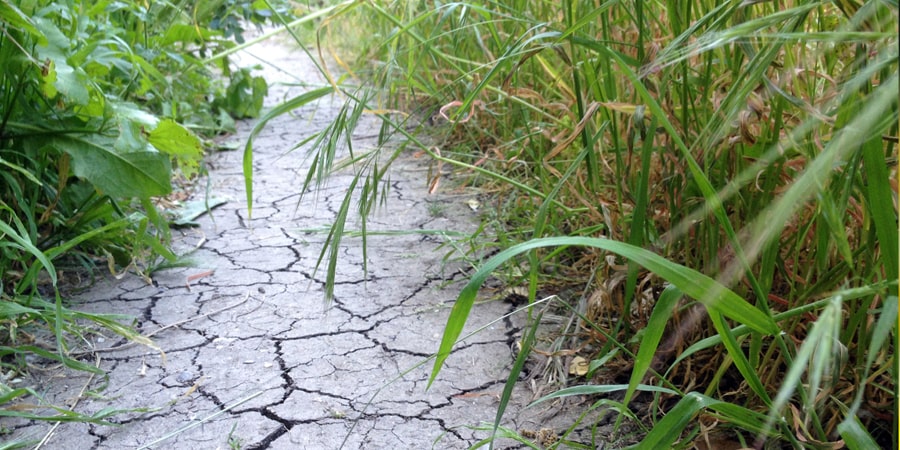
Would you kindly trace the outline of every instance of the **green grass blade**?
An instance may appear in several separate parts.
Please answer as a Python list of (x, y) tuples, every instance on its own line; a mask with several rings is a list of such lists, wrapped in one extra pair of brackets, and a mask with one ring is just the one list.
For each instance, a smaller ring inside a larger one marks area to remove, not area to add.
[[(837, 338), (834, 328), (835, 323), (839, 323), (842, 307), (842, 299), (839, 295), (829, 299), (829, 303), (820, 315), (801, 345), (781, 383), (781, 386), (770, 408), (768, 418), (764, 429), (764, 433), (771, 429), (774, 424), (784, 422), (782, 412), (797, 390), (804, 387), (803, 375), (810, 367), (810, 362), (821, 354), (821, 344), (826, 341), (831, 342)], [(805, 396), (810, 401), (818, 394), (815, 379), (816, 373), (809, 375), (810, 392), (800, 391), (801, 396)]]
[(765, 415), (735, 404), (726, 402), (721, 402), (708, 405), (710, 409), (722, 415), (728, 423), (756, 433), (762, 433), (766, 419)]
[(730, 329), (718, 311), (710, 310), (708, 313), (710, 318), (728, 353), (738, 370), (747, 382), (749, 386), (767, 405), (771, 405), (771, 399), (764, 385), (760, 379), (755, 369), (750, 363)]
[[(82, 243), (90, 240), (102, 234), (123, 229), (132, 223), (132, 218), (124, 218), (105, 224), (100, 227), (94, 228), (71, 239), (57, 246), (48, 249), (46, 253), (49, 258), (54, 259), (68, 252)], [(164, 252), (163, 255), (171, 254), (171, 252), (163, 247)]]
[[(489, 444), (492, 446), (494, 441), (498, 438), (503, 438), (511, 440), (534, 450), (541, 450), (541, 447), (535, 444), (528, 439), (522, 436), (514, 430), (506, 427), (499, 427), (491, 437), (478, 441), (467, 449), (470, 450), (475, 450)], [(474, 427), (475, 430), (481, 431), (485, 431), (489, 428), (485, 426), (486, 427)]]
[(681, 435), (684, 429), (699, 411), (712, 405), (719, 401), (698, 393), (692, 392), (685, 395), (650, 431), (639, 444), (630, 448), (640, 449), (667, 450), (673, 448), (673, 444)]
[(677, 287), (670, 285), (660, 295), (654, 307), (646, 326), (634, 364), (628, 387), (623, 402), (627, 406), (640, 383), (650, 367), (665, 329), (666, 324), (671, 317), (674, 310), (682, 296)]
[(26, 345), (21, 345), (16, 347), (0, 346), (0, 354), (6, 355), (31, 353), (48, 359), (57, 361), (70, 368), (81, 371), (93, 373), (99, 375), (105, 374), (102, 370), (92, 365), (83, 363), (74, 359), (66, 357), (61, 355), (36, 346)]
[(838, 426), (838, 430), (844, 442), (850, 450), (866, 450), (878, 448), (880, 447), (862, 425), (857, 417), (854, 415), (849, 417)]
[(665, 130), (680, 153), (684, 162), (688, 167), (692, 178), (703, 195), (706, 210), (711, 212), (721, 226), (733, 247), (739, 266), (745, 273), (761, 301), (764, 299), (764, 295), (749, 267), (748, 259), (738, 239), (733, 226), (723, 205), (722, 199), (717, 194), (709, 178), (698, 163), (664, 110), (656, 99), (643, 84), (636, 73), (631, 69), (621, 55), (604, 46), (596, 46), (594, 48), (614, 60), (621, 71), (630, 81), (636, 92), (645, 103), (651, 114)]
[(5, 222), (0, 222), (0, 234), (4, 235), (11, 240), (22, 249), (31, 254), (47, 271), (54, 286), (57, 284), (57, 277), (55, 268), (48, 257), (41, 251), (28, 239), (22, 236)]
[(857, 388), (857, 394), (851, 407), (846, 421), (854, 419), (858, 410), (862, 403), (868, 378), (876, 358), (881, 352), (881, 348), (886, 343), (892, 332), (896, 334), (897, 319), (898, 313), (898, 296), (888, 296), (885, 301), (881, 312), (871, 335), (864, 368), (864, 372), (860, 384)]
[[(578, 154), (570, 164), (566, 171), (560, 178), (551, 191), (547, 193), (537, 213), (534, 218), (534, 230), (532, 234), (533, 238), (541, 238), (554, 200), (556, 200), (561, 189), (577, 170), (582, 161), (584, 161), (587, 155), (593, 149), (587, 148)], [(605, 123), (600, 130), (607, 128)]]
[(268, 122), (275, 118), (314, 101), (318, 99), (334, 92), (333, 87), (329, 86), (323, 87), (311, 90), (279, 104), (261, 116), (256, 124), (252, 129), (249, 135), (244, 149), (242, 166), (245, 183), (246, 196), (248, 209), (248, 217), (252, 217), (253, 149), (253, 141), (258, 134), (262, 131)]
[[(508, 377), (502, 393), (493, 425), (492, 437), (496, 436), (502, 418), (520, 374), (531, 352), (535, 339), (536, 332), (542, 317), (542, 313), (531, 319), (532, 323), (526, 334), (521, 341), (521, 347)], [(489, 448), (493, 449), (493, 438)]]
[[(627, 242), (633, 246), (643, 247), (649, 228), (646, 218), (647, 206), (650, 202), (649, 193), (649, 182), (654, 140), (647, 138), (647, 129), (643, 119), (644, 106), (638, 106), (632, 118), (635, 127), (639, 129), (643, 142), (641, 152), (641, 165), (640, 174), (635, 196), (635, 206), (632, 214), (631, 227)], [(623, 311), (630, 311), (637, 283), (638, 267), (631, 262), (628, 267), (625, 289), (625, 295)], [(623, 326), (630, 330), (630, 320), (618, 321), (617, 330)], [(650, 122), (649, 130), (655, 130), (657, 121), (654, 116)]]
[(514, 187), (529, 195), (539, 199), (552, 201), (553, 205), (568, 213), (577, 212), (578, 210), (570, 207), (542, 191), (531, 187), (529, 185), (495, 171), (492, 171), (478, 165), (471, 164), (455, 159), (442, 156), (434, 152), (432, 146), (427, 144), (404, 128), (402, 124), (393, 120), (388, 116), (379, 114), (379, 118), (388, 124), (405, 138), (412, 144), (427, 154), (431, 158), (437, 161), (444, 163), (485, 176), (489, 178)]
[[(574, 387), (564, 388), (542, 397), (529, 404), (529, 408), (549, 400), (571, 396), (577, 396), (606, 394), (629, 389), (630, 385), (621, 384), (609, 385), (590, 385), (572, 386)], [(645, 392), (655, 392), (670, 395), (678, 395), (677, 391), (661, 387), (642, 384), (638, 384), (635, 390)]]
[[(40, 311), (20, 304), (14, 301), (0, 301), (0, 319), (5, 319), (14, 317), (19, 315), (28, 314), (39, 315)], [(4, 402), (0, 401), (0, 405)]]
[(495, 269), (515, 256), (536, 248), (564, 246), (581, 246), (597, 248), (615, 253), (639, 264), (676, 286), (683, 292), (703, 303), (708, 309), (718, 311), (728, 317), (748, 326), (758, 332), (766, 334), (778, 333), (778, 328), (772, 319), (733, 292), (712, 279), (698, 272), (667, 260), (647, 250), (624, 243), (602, 238), (572, 237), (557, 237), (536, 239), (508, 248), (491, 258), (471, 278), (458, 297), (449, 317), (431, 376), (429, 380), (429, 386), (434, 380), (460, 334), (475, 300), (479, 288)]
[(885, 273), (897, 275), (900, 270), (900, 263), (898, 263), (898, 220), (895, 207), (894, 193), (891, 188), (889, 171), (886, 164), (885, 157), (880, 135), (874, 135), (865, 142), (862, 150), (867, 180), (865, 184), (868, 203), (868, 210), (872, 218), (881, 248), (881, 257), (885, 266)]
[[(879, 283), (875, 285), (843, 290), (831, 293), (829, 297), (806, 304), (774, 315), (773, 320), (777, 323), (799, 316), (808, 312), (824, 308), (829, 303), (832, 296), (841, 295), (845, 301), (883, 293), (885, 289), (896, 289), (897, 285), (897, 280), (892, 280)], [(673, 361), (672, 366), (676, 365), (683, 360), (695, 354), (700, 351), (722, 344), (723, 340), (722, 336), (717, 334), (703, 339), (697, 342), (686, 349)], [(744, 325), (740, 325), (731, 329), (731, 333), (736, 337), (742, 336), (750, 333), (751, 329)]]

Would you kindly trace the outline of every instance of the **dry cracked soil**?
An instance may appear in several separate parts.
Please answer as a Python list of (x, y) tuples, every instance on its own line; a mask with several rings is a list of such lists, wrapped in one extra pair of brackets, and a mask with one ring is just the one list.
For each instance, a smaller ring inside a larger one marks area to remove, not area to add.
[[(323, 301), (324, 271), (314, 271), (326, 234), (316, 231), (330, 226), (353, 176), (339, 172), (320, 190), (300, 197), (299, 188), (310, 166), (303, 148), (290, 151), (297, 143), (332, 121), (343, 100), (330, 96), (270, 122), (255, 143), (255, 208), (248, 218), (241, 168), (242, 151), (219, 152), (208, 159), (211, 194), (230, 201), (199, 218), (200, 227), (175, 232), (181, 251), (193, 250), (193, 267), (155, 272), (152, 285), (139, 277), (103, 278), (73, 300), (74, 309), (132, 315), (142, 333), (149, 334), (166, 355), (146, 346), (128, 345), (111, 335), (93, 337), (92, 348), (102, 350), (82, 358), (90, 364), (96, 360), (109, 377), (93, 377), (55, 367), (34, 371), (23, 381), (57, 404), (74, 405), (76, 411), (90, 415), (106, 408), (147, 410), (117, 414), (108, 419), (116, 425), (33, 422), (9, 418), (0, 419), (3, 440), (32, 439), (45, 449), (205, 449), (468, 448), (490, 434), (476, 426), (492, 423), (514, 355), (511, 349), (522, 332), (522, 315), (496, 320), (514, 309), (508, 302), (487, 302), (474, 307), (466, 332), (490, 324), (456, 349), (433, 385), (426, 390), (431, 355), (437, 349), (449, 311), (465, 279), (459, 263), (445, 262), (439, 234), (414, 233), (369, 236), (367, 270), (363, 272), (361, 239), (349, 237), (342, 244), (333, 303)], [(388, 203), (370, 219), (369, 230), (444, 230), (469, 233), (478, 226), (478, 214), (466, 205), (466, 195), (427, 194), (425, 163), (407, 155), (392, 166)], [(271, 106), (305, 89), (288, 83), (323, 83), (304, 53), (279, 42), (264, 42), (238, 57), (244, 64), (275, 63), (262, 71), (272, 85), (266, 104)], [(552, 402), (525, 409), (534, 396), (526, 383), (519, 383), (501, 425), (522, 432), (553, 429), (561, 432), (570, 423)], [(374, 148), (378, 129), (374, 121), (359, 127), (352, 140), (356, 149)], [(235, 138), (243, 143), (253, 123), (242, 122)], [(521, 444), (500, 438), (494, 446), (507, 449)]]

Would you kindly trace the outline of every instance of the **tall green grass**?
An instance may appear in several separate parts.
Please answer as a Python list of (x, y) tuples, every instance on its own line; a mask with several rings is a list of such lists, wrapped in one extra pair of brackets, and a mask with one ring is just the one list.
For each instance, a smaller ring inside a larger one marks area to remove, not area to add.
[[(611, 409), (646, 431), (638, 447), (661, 448), (722, 440), (746, 447), (819, 447), (843, 444), (853, 449), (895, 445), (897, 298), (898, 7), (896, 1), (568, 1), (341, 3), (318, 29), (319, 53), (336, 52), (354, 78), (332, 86), (346, 95), (350, 109), (379, 116), (385, 132), (470, 176), (468, 182), (495, 193), (497, 216), (487, 217), (503, 250), (481, 266), (454, 306), (434, 368), (432, 380), (453, 348), (482, 282), (504, 264), (520, 266), (522, 277), (507, 282), (528, 284), (532, 300), (537, 289), (579, 287), (581, 304), (570, 306), (581, 355), (593, 361), (588, 380), (574, 379), (551, 397), (625, 391), (623, 401), (601, 400), (593, 407)], [(351, 157), (362, 195), (357, 210), (363, 217), (378, 204), (378, 183), (399, 151), (391, 150), (388, 159), (378, 159), (380, 151)], [(351, 193), (328, 240), (334, 255), (351, 202)], [(333, 161), (337, 149), (322, 139), (312, 152), (317, 161)], [(320, 163), (307, 181), (327, 176), (334, 166)], [(346, 133), (354, 122), (342, 119), (330, 129)], [(493, 431), (508, 437), (510, 430), (499, 427), (502, 407)], [(602, 384), (624, 374), (627, 385)], [(421, 134), (440, 141), (436, 148)]]

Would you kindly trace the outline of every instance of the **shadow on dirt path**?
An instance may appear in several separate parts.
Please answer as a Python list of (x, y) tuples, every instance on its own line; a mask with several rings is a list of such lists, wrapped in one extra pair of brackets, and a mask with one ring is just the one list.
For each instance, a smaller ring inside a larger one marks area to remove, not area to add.
[[(240, 151), (220, 152), (209, 158), (212, 195), (230, 200), (199, 219), (201, 226), (179, 236), (184, 252), (194, 247), (195, 267), (157, 272), (152, 286), (137, 277), (103, 280), (76, 300), (76, 308), (96, 312), (136, 315), (141, 333), (150, 334), (166, 355), (165, 362), (157, 351), (99, 336), (91, 344), (95, 349), (122, 348), (95, 353), (110, 378), (89, 380), (85, 374), (48, 370), (27, 381), (60, 405), (78, 398), (77, 411), (89, 414), (108, 408), (150, 408), (148, 412), (113, 415), (113, 426), (77, 423), (49, 424), (2, 419), (12, 438), (48, 438), (41, 448), (102, 449), (161, 448), (194, 449), (236, 448), (255, 449), (420, 448), (467, 448), (490, 434), (471, 427), (493, 421), (521, 327), (520, 316), (497, 321), (456, 350), (430, 391), (425, 389), (431, 362), (422, 363), (437, 349), (445, 322), (463, 279), (457, 265), (443, 261), (447, 248), (435, 252), (447, 236), (422, 233), (369, 236), (368, 273), (363, 273), (360, 239), (344, 239), (333, 304), (326, 308), (323, 300), (324, 272), (313, 273), (326, 234), (312, 231), (330, 226), (351, 179), (351, 174), (333, 176), (326, 188), (299, 199), (299, 188), (308, 168), (303, 149), (288, 152), (297, 143), (329, 122), (342, 103), (329, 97), (271, 122), (255, 142), (255, 215), (249, 220), (244, 195)], [(394, 164), (387, 206), (371, 217), (370, 230), (444, 230), (468, 233), (474, 230), (479, 219), (460, 196), (427, 196), (425, 166), (410, 156)], [(277, 64), (284, 72), (266, 69), (268, 81), (322, 83), (303, 53), (272, 41), (252, 48), (252, 55)], [(521, 409), (533, 397), (525, 387), (518, 389), (502, 425), (521, 431), (554, 426), (555, 409)], [(493, 302), (475, 306), (467, 331), (496, 320), (514, 309), (509, 303)], [(377, 130), (374, 122), (357, 130), (354, 148), (374, 148)], [(303, 90), (276, 84), (270, 91), (268, 106)], [(252, 123), (240, 123), (236, 140), (244, 141)], [(498, 440), (498, 447), (517, 445), (511, 441)], [(556, 422), (558, 432), (570, 423)], [(245, 53), (244, 62), (256, 63)]]

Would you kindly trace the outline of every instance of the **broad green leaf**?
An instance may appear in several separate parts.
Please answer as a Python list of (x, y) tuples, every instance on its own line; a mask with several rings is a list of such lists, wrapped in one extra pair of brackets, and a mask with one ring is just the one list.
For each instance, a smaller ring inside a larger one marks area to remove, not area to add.
[(268, 85), (265, 79), (260, 76), (252, 76), (250, 68), (243, 68), (234, 72), (230, 78), (224, 97), (216, 100), (216, 104), (227, 110), (230, 114), (236, 118), (254, 118), (258, 116), (262, 108), (264, 99), (268, 92)]
[(111, 141), (91, 136), (57, 136), (50, 140), (51, 145), (71, 155), (75, 175), (88, 181), (96, 187), (110, 196), (120, 198), (143, 197), (165, 195), (171, 191), (170, 177), (171, 169), (168, 157), (162, 153), (151, 151), (120, 153), (114, 149)]
[(67, 60), (68, 52), (71, 45), (70, 41), (50, 20), (36, 16), (33, 20), (36, 26), (47, 38), (46, 45), (36, 46), (37, 53), (42, 62), (50, 60), (52, 64), (51, 71), (55, 72), (55, 79), (54, 86), (68, 101), (78, 105), (88, 105), (91, 99), (87, 87), (91, 85), (84, 70), (78, 67), (72, 67)]
[[(846, 301), (883, 293), (885, 289), (897, 289), (897, 280), (890, 280), (867, 286), (842, 290), (831, 293), (829, 297), (806, 304), (774, 315), (773, 318), (776, 323), (799, 316), (806, 313), (827, 307), (831, 300), (831, 296), (840, 295)], [(674, 366), (698, 352), (723, 344), (723, 337), (717, 334), (700, 340), (681, 352), (672, 364)], [(750, 333), (751, 329), (744, 325), (740, 325), (731, 329), (731, 334), (736, 338)], [(889, 330), (891, 321), (884, 322)], [(878, 319), (881, 325), (882, 319)]]
[(52, 99), (56, 97), (58, 93), (56, 86), (58, 80), (56, 68), (54, 61), (51, 59), (47, 59), (42, 67), (41, 90), (45, 97)]
[(150, 132), (148, 139), (153, 146), (159, 150), (170, 155), (183, 156), (195, 158), (199, 158), (201, 153), (201, 147), (200, 140), (190, 131), (181, 125), (170, 119), (165, 119), (160, 122), (153, 131)]
[(154, 147), (162, 152), (175, 157), (185, 175), (189, 178), (196, 174), (199, 168), (199, 162), (202, 157), (202, 151), (200, 139), (186, 128), (170, 119), (166, 119), (161, 121), (149, 135), (148, 140)]
[(118, 126), (119, 133), (113, 147), (116, 152), (121, 153), (127, 153), (144, 151), (148, 150), (148, 141), (146, 138), (145, 126), (137, 122), (120, 118)]
[(119, 101), (111, 103), (111, 106), (120, 122), (124, 120), (132, 121), (144, 126), (147, 129), (152, 129), (156, 127), (160, 121), (158, 117), (142, 109), (133, 103)]
[(685, 294), (694, 298), (704, 304), (708, 309), (716, 311), (763, 334), (776, 334), (779, 330), (772, 318), (750, 304), (733, 292), (707, 276), (693, 270), (670, 261), (650, 251), (624, 243), (602, 238), (574, 237), (556, 237), (552, 238), (535, 239), (509, 248), (489, 259), (471, 278), (458, 297), (449, 317), (430, 379), (429, 385), (434, 381), (443, 363), (449, 355), (465, 324), (480, 287), (492, 272), (502, 264), (519, 254), (536, 248), (564, 246), (582, 246), (598, 248), (618, 254), (644, 267), (675, 286)]
[[(92, 423), (100, 425), (114, 426), (118, 424), (102, 420), (116, 414), (132, 412), (148, 412), (147, 408), (122, 409), (104, 408), (91, 415), (86, 415), (64, 408), (52, 405), (46, 405), (45, 408), (54, 410), (57, 415), (36, 414), (14, 409), (0, 409), (0, 417), (14, 417), (20, 419), (59, 422), (77, 422)], [(41, 398), (40, 394), (29, 388), (20, 388), (11, 391), (0, 398), (0, 404), (5, 403), (1, 400), (8, 398), (11, 399), (28, 395), (38, 398)]]
[[(492, 436), (481, 440), (469, 447), (468, 450), (475, 450), (490, 444), (492, 446), (496, 439), (507, 439), (522, 444), (516, 448), (521, 448), (524, 446), (536, 450), (540, 450), (541, 448), (529, 439), (522, 436), (515, 430), (501, 426), (494, 430)], [(484, 426), (480, 427), (474, 427), (474, 430), (483, 431), (488, 431), (489, 427)], [(440, 448), (439, 446), (433, 445), (432, 448)], [(436, 439), (435, 444), (441, 444)]]
[(185, 43), (193, 43), (208, 39), (220, 33), (214, 31), (208, 28), (195, 26), (188, 24), (182, 24), (176, 23), (167, 28), (166, 32), (159, 42), (160, 45), (168, 46), (178, 42)]
[(11, 3), (6, 1), (0, 1), (0, 22), (4, 22), (16, 28), (26, 31), (34, 37), (39, 39), (38, 44), (46, 44), (45, 37), (35, 26), (30, 17)]
[(227, 198), (214, 196), (202, 199), (185, 202), (178, 208), (169, 212), (174, 215), (172, 222), (175, 226), (192, 227), (197, 227), (201, 225), (194, 220), (207, 213), (212, 209), (228, 202)]

